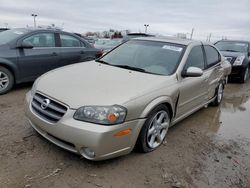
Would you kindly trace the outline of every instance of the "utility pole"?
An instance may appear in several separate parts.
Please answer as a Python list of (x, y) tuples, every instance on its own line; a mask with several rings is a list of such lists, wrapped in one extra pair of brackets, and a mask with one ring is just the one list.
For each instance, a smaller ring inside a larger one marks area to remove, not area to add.
[(149, 26), (149, 24), (144, 24), (145, 28), (145, 33), (147, 33), (147, 29)]
[(194, 28), (192, 28), (191, 35), (190, 34), (190, 38), (192, 41), (194, 30)]
[(36, 29), (36, 17), (39, 15), (35, 14), (31, 14), (31, 15), (34, 19), (34, 26)]
[(208, 38), (208, 42), (210, 42), (212, 33), (210, 33)]

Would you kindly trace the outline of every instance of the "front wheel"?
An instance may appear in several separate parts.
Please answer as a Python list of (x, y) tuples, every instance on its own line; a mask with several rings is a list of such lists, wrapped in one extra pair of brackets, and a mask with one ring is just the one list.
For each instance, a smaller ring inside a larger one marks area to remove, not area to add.
[(14, 84), (14, 78), (12, 74), (9, 70), (4, 67), (0, 66), (0, 95), (4, 94), (11, 90)]
[(215, 94), (216, 92), (215, 97), (214, 101), (211, 103), (213, 106), (219, 106), (223, 98), (224, 92), (224, 86), (221, 82), (216, 89)]
[(160, 146), (164, 140), (166, 136), (170, 123), (170, 119), (169, 112), (168, 108), (164, 105), (160, 105), (154, 109), (149, 115), (141, 131), (137, 141), (137, 147), (143, 152), (149, 152), (154, 150)]

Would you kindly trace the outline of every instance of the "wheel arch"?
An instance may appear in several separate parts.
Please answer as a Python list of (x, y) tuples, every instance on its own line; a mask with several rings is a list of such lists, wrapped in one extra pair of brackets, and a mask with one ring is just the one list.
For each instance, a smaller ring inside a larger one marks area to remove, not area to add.
[(175, 106), (173, 102), (170, 97), (166, 96), (163, 96), (159, 97), (150, 102), (144, 109), (141, 115), (141, 117), (145, 117), (144, 118), (148, 117), (148, 116), (152, 110), (156, 108), (157, 106), (161, 105), (165, 105), (168, 109), (170, 114), (169, 114), (171, 119), (173, 118), (174, 114), (174, 106)]
[(0, 58), (0, 66), (1, 66), (9, 70), (12, 74), (14, 78), (14, 82), (16, 83), (17, 82), (17, 78), (18, 76), (17, 77), (18, 73), (17, 75), (18, 70), (17, 72), (17, 67), (11, 63), (3, 61), (2, 62)]

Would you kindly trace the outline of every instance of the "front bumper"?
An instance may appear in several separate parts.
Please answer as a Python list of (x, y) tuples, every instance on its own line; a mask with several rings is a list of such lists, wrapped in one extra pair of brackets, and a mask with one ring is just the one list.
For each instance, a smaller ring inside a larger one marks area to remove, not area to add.
[[(84, 122), (73, 119), (74, 112), (76, 111), (72, 109), (68, 109), (65, 115), (56, 123), (52, 123), (48, 122), (40, 117), (32, 110), (31, 103), (32, 97), (30, 92), (26, 94), (25, 105), (25, 112), (31, 126), (40, 134), (45, 138), (58, 146), (74, 153), (79, 154), (86, 158), (90, 160), (102, 160), (119, 156), (127, 154), (131, 152), (136, 142), (137, 138), (144, 123), (146, 119), (139, 119), (131, 121), (125, 122), (122, 124), (110, 126), (107, 126)], [(114, 134), (127, 129), (133, 130), (128, 134), (123, 136), (115, 137)], [(94, 157), (89, 156), (85, 151), (86, 147), (95, 153)]]
[(231, 77), (238, 77), (239, 78), (243, 76), (244, 74), (244, 70), (245, 72), (246, 67), (242, 66), (232, 66), (232, 70), (230, 76)]

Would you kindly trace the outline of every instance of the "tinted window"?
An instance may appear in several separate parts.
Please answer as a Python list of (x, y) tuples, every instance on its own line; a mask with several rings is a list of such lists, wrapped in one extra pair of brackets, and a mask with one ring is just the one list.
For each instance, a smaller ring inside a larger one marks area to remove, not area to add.
[(248, 50), (248, 44), (246, 42), (242, 42), (226, 41), (221, 41), (219, 42), (218, 42), (214, 45), (221, 51), (237, 52), (247, 52)]
[(182, 55), (184, 46), (176, 44), (172, 44), (163, 42), (147, 41), (134, 40), (127, 42), (120, 46), (103, 57), (101, 60), (113, 65), (124, 65), (132, 67), (143, 69), (147, 72), (164, 75), (169, 75), (173, 73), (178, 65), (180, 60), (181, 55)]
[(207, 65), (210, 66), (214, 64), (219, 62), (219, 55), (218, 51), (214, 48), (210, 46), (204, 46), (205, 51), (207, 60)]
[(10, 30), (4, 31), (0, 33), (0, 45), (6, 44), (7, 43), (13, 40), (18, 37), (23, 35), (29, 31), (26, 29), (12, 29)]
[(197, 67), (203, 69), (204, 69), (205, 66), (204, 61), (203, 51), (201, 46), (196, 46), (191, 49), (193, 50), (191, 50), (186, 63), (185, 69), (187, 69), (189, 67)]
[(40, 34), (36, 34), (29, 37), (23, 40), (24, 42), (28, 42), (32, 44), (35, 47), (55, 47), (55, 38), (53, 33), (38, 33)]
[(69, 35), (60, 34), (61, 42), (61, 46), (64, 47), (81, 47), (81, 41), (74, 37)]

